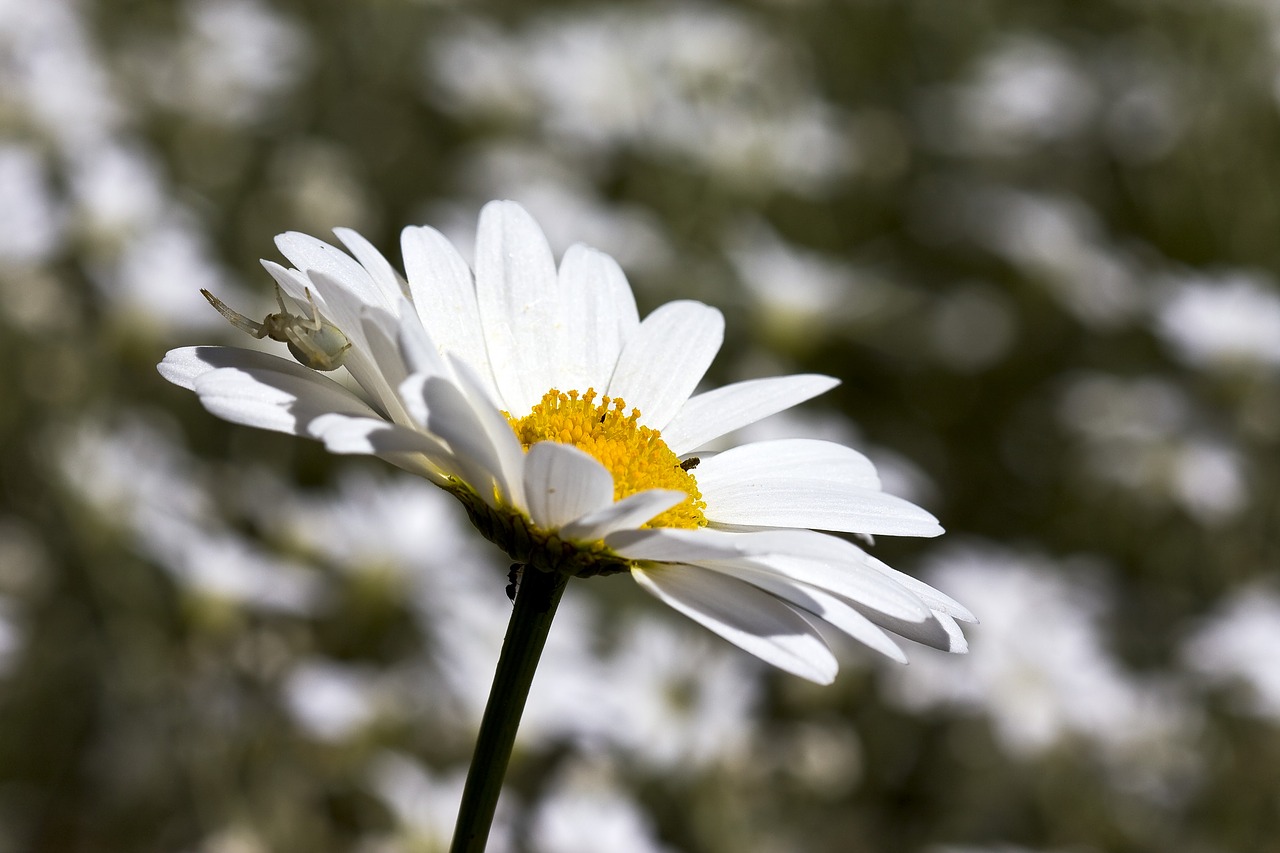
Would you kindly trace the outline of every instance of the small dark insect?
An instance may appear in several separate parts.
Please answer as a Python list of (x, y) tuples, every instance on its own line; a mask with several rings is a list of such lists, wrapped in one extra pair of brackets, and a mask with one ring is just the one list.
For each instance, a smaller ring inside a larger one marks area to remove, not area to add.
[(524, 567), (522, 563), (513, 563), (510, 568), (507, 576), (509, 582), (505, 589), (506, 594), (509, 599), (514, 605), (520, 581)]
[(690, 457), (680, 463), (680, 468), (686, 472), (695, 468), (699, 465), (700, 461), (699, 457)]

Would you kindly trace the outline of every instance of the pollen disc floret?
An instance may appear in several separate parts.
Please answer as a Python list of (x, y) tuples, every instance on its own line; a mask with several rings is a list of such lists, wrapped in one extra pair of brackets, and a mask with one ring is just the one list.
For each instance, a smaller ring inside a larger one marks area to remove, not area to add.
[(613, 476), (615, 501), (648, 489), (670, 489), (684, 492), (689, 496), (685, 501), (653, 518), (644, 527), (700, 528), (706, 526), (705, 505), (693, 475), (681, 467), (681, 461), (662, 439), (659, 431), (639, 424), (640, 412), (632, 408), (628, 414), (622, 398), (598, 397), (590, 387), (586, 392), (549, 390), (527, 416), (517, 419), (507, 415), (517, 436), (526, 450), (537, 442), (550, 441), (575, 446), (597, 459)]

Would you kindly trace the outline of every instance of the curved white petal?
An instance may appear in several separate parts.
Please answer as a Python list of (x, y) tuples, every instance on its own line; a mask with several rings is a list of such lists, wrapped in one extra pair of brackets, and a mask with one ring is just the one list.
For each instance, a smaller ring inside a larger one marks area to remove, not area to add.
[[(396, 315), (375, 307), (366, 307), (361, 314), (361, 327), (369, 360), (356, 357), (347, 369), (360, 385), (377, 398), (388, 418), (397, 423), (406, 424), (412, 422), (397, 389), (410, 372), (405, 359), (406, 351), (401, 345), (401, 324)], [(365, 375), (365, 370), (371, 370), (373, 375)]]
[(309, 426), (309, 434), (313, 437), (322, 440), (330, 452), (345, 454), (379, 455), (391, 453), (417, 453), (426, 455), (436, 460), (447, 459), (449, 455), (448, 449), (435, 438), (411, 428), (390, 423), (382, 419), (335, 413), (329, 413), (315, 418)]
[(311, 423), (320, 416), (333, 413), (375, 418), (380, 417), (374, 410), (341, 385), (291, 361), (255, 352), (264, 358), (242, 361), (239, 366), (217, 368), (195, 377), (192, 387), (205, 407), (214, 414), (236, 423), (309, 437)]
[(333, 229), (335, 234), (367, 272), (373, 282), (388, 303), (394, 304), (403, 296), (402, 279), (380, 251), (358, 232), (348, 228), (339, 227)]
[(696, 450), (714, 439), (822, 394), (839, 384), (839, 379), (815, 374), (801, 374), (741, 381), (692, 396), (662, 430), (663, 439), (678, 456)]
[(451, 372), (435, 342), (420, 321), (414, 307), (405, 299), (401, 305), (400, 316), (396, 334), (396, 340), (409, 374), (441, 375), (448, 376)]
[(736, 482), (706, 482), (699, 476), (698, 483), (706, 504), (704, 514), (709, 521), (733, 525), (764, 527), (800, 527), (858, 533), (930, 537), (939, 535), (944, 531), (931, 514), (903, 499), (872, 489), (809, 478), (784, 476), (745, 476)]
[(945, 614), (930, 612), (930, 618), (922, 622), (909, 622), (897, 619), (861, 606), (858, 602), (852, 600), (849, 604), (880, 627), (913, 641), (944, 651), (962, 653), (967, 650), (967, 642), (953, 619)]
[(497, 392), (481, 325), (475, 285), (471, 269), (451, 243), (435, 229), (423, 226), (405, 228), (401, 235), (401, 244), (408, 282), (415, 309), (423, 327), (437, 346), (440, 354), (451, 353), (471, 365), (495, 397)]
[(541, 442), (531, 446), (524, 460), (524, 490), (530, 519), (542, 529), (558, 529), (567, 523), (612, 504), (614, 487), (612, 476), (597, 459), (573, 446), (551, 442)]
[(901, 585), (921, 599), (930, 609), (947, 615), (956, 620), (971, 623), (978, 623), (979, 619), (967, 608), (949, 596), (926, 583), (891, 567), (861, 549), (857, 550), (862, 551), (867, 566)]
[(723, 341), (724, 324), (723, 315), (716, 309), (696, 301), (678, 300), (661, 306), (644, 319), (624, 345), (608, 388), (609, 396), (624, 399), (627, 405), (641, 410), (641, 423), (657, 430), (663, 430), (689, 398), (718, 352)]
[(797, 583), (747, 563), (733, 564), (718, 563), (704, 565), (709, 569), (723, 573), (749, 583), (778, 598), (813, 615), (874, 650), (900, 663), (907, 663), (906, 656), (899, 646), (873, 622), (838, 597), (813, 586)]
[(930, 618), (930, 608), (910, 590), (869, 566), (864, 552), (836, 538), (810, 531), (768, 531), (741, 533), (707, 530), (658, 529), (622, 531), (607, 538), (605, 543), (623, 558), (646, 561), (684, 562), (723, 567), (729, 572), (748, 565), (777, 577), (821, 589), (897, 619), (910, 622), (921, 622)]
[(744, 582), (722, 576), (694, 566), (676, 565), (657, 565), (632, 569), (632, 575), (640, 586), (668, 605), (746, 651), (775, 666), (819, 684), (831, 684), (838, 670), (837, 662), (819, 633), (807, 618), (776, 598)]
[(839, 483), (862, 489), (879, 490), (881, 484), (873, 464), (866, 456), (851, 448), (829, 441), (809, 439), (783, 439), (756, 442), (739, 446), (703, 459), (695, 473), (699, 488), (721, 491), (743, 487), (773, 478), (810, 480)]
[(217, 369), (240, 367), (268, 367), (285, 360), (267, 353), (233, 347), (211, 346), (191, 346), (169, 350), (157, 367), (158, 372), (169, 382), (189, 390), (194, 390), (194, 383), (199, 376)]
[(481, 212), (476, 244), (476, 294), (483, 333), (495, 381), (506, 410), (518, 417), (528, 413), (554, 383), (554, 359), (559, 337), (575, 330), (566, 329), (560, 311), (559, 284), (553, 257), (544, 235), (530, 215), (514, 202), (489, 202)]
[[(307, 304), (307, 292), (311, 287), (311, 283), (307, 277), (297, 270), (285, 267), (274, 261), (263, 259), (259, 262), (280, 287), (283, 292), (299, 304)], [(313, 293), (312, 298), (324, 313), (324, 307), (322, 294)]]
[(560, 337), (553, 386), (566, 391), (594, 388), (602, 394), (608, 386), (624, 342), (639, 323), (633, 295), (622, 270), (609, 255), (576, 243), (565, 253), (559, 268), (562, 314), (568, 333)]
[(499, 501), (524, 510), (524, 491), (522, 481), (523, 450), (505, 418), (470, 389), (464, 390), (456, 384), (441, 377), (431, 377), (424, 382), (423, 389), (427, 418), (427, 429), (447, 442), (457, 465), (464, 473), (464, 478), (483, 500), (495, 506)]
[(595, 512), (583, 516), (563, 526), (561, 530), (562, 538), (581, 541), (593, 541), (600, 540), (617, 531), (636, 528), (663, 512), (681, 503), (688, 496), (683, 492), (675, 490), (652, 489), (630, 495)]
[[(298, 232), (287, 232), (276, 237), (276, 245), (297, 270), (314, 281), (314, 273), (323, 273), (331, 283), (352, 296), (358, 305), (375, 305), (389, 311), (393, 309), (393, 294), (385, 293), (376, 283), (368, 271), (348, 254), (317, 238)], [(331, 295), (327, 288), (321, 291), (327, 301)]]

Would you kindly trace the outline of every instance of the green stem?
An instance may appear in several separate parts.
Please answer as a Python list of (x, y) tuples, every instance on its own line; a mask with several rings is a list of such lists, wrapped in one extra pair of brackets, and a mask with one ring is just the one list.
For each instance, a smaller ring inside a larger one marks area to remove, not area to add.
[(533, 678), (558, 604), (568, 580), (567, 574), (542, 572), (529, 568), (524, 571), (482, 722), (465, 785), (450, 853), (482, 853), (486, 844), (517, 730)]

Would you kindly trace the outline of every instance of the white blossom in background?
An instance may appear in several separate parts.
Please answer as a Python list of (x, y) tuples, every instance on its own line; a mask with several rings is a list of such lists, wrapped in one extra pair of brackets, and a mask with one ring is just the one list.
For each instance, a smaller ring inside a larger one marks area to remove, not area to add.
[(1214, 276), (1189, 276), (1170, 282), (1156, 294), (1151, 307), (1156, 331), (1179, 359), (1194, 367), (1207, 369), (1258, 366), (1273, 368), (1280, 365), (1280, 284), (1263, 272), (1233, 271)]
[(1162, 685), (1145, 683), (1125, 672), (1107, 649), (1100, 622), (1110, 606), (1102, 587), (1088, 582), (1093, 570), (1079, 559), (1058, 564), (1040, 557), (1007, 552), (993, 546), (956, 549), (937, 557), (926, 574), (933, 583), (956, 594), (983, 602), (983, 623), (972, 632), (969, 655), (956, 662), (923, 652), (908, 667), (892, 672), (887, 695), (896, 703), (912, 711), (950, 707), (987, 716), (1000, 743), (1015, 757), (1031, 757), (1069, 739), (1083, 739), (1116, 756), (1179, 736), (1184, 725), (1183, 710)]
[(350, 738), (377, 718), (381, 705), (392, 697), (380, 695), (379, 670), (375, 667), (317, 660), (303, 660), (284, 677), (281, 688), (286, 707), (296, 722), (305, 730), (318, 739), (337, 742)]
[(844, 261), (790, 244), (762, 219), (744, 219), (728, 229), (723, 238), (727, 255), (739, 279), (754, 302), (757, 321), (765, 330), (797, 346), (874, 321), (883, 321), (885, 316), (908, 306), (914, 300), (910, 290), (869, 270), (862, 270)]
[(252, 827), (240, 821), (215, 830), (204, 837), (195, 848), (191, 848), (183, 853), (271, 853), (269, 842)]
[(534, 853), (674, 853), (673, 849), (659, 842), (654, 824), (606, 768), (576, 765), (561, 773), (533, 811), (529, 833), (529, 848)]
[[(117, 315), (143, 328), (192, 330), (218, 328), (225, 322), (207, 310), (207, 305), (199, 294), (201, 288), (215, 290), (233, 299), (243, 291), (219, 262), (204, 230), (180, 209), (168, 209), (162, 217), (128, 235), (113, 252), (90, 271), (105, 305)], [(263, 301), (262, 317), (267, 313), (269, 303)]]
[[(492, 564), (480, 567), (467, 582), (454, 577), (468, 572), (468, 566), (457, 567), (430, 585), (424, 583), (418, 591), (417, 602), (423, 628), (431, 638), (431, 663), (442, 685), (456, 704), (458, 726), (472, 731), (481, 721), (490, 690), (494, 668), (512, 612), (512, 604), (502, 592), (506, 575)], [(583, 739), (596, 729), (601, 699), (600, 686), (605, 676), (595, 645), (600, 633), (600, 612), (587, 591), (570, 587), (558, 607), (554, 628), (550, 633), (541, 657), (555, 664), (541, 667), (530, 691), (517, 735), (517, 744), (525, 749)], [(470, 593), (455, 595), (456, 587), (470, 585)], [(449, 596), (442, 595), (444, 582), (451, 584)]]
[(318, 493), (300, 492), (281, 483), (250, 482), (243, 499), (257, 512), (273, 535), (339, 570), (352, 573), (371, 571), (389, 572), (411, 584), (434, 584), (448, 574), (473, 575), (476, 571), (458, 572), (459, 566), (492, 565), (489, 590), (500, 589), (498, 563), (485, 558), (484, 548), (462, 524), (465, 517), (447, 495), (423, 480), (377, 474), (360, 468), (339, 472), (335, 486)]
[(995, 365), (1007, 355), (1018, 334), (1016, 311), (1006, 293), (992, 285), (970, 281), (958, 283), (931, 300), (930, 323), (932, 333), (930, 340), (941, 364), (951, 370), (968, 373), (976, 373)]
[(185, 0), (181, 5), (179, 36), (155, 36), (137, 45), (131, 59), (135, 64), (134, 75), (145, 93), (164, 107), (187, 113), (202, 121), (243, 127), (263, 119), (278, 97), (294, 84), (305, 69), (309, 46), (303, 29), (275, 8), (258, 0)]
[(713, 764), (730, 763), (747, 750), (753, 734), (762, 685), (760, 668), (682, 626), (646, 616), (627, 620), (614, 638), (616, 647), (603, 662), (594, 699), (594, 714), (583, 723), (585, 728), (644, 767), (668, 773), (694, 774)]
[(912, 216), (925, 239), (972, 242), (1006, 261), (1032, 282), (1040, 286), (1083, 324), (1101, 330), (1118, 329), (1139, 318), (1146, 305), (1141, 280), (1146, 273), (1133, 252), (1114, 244), (1096, 214), (1079, 199), (955, 179), (924, 182), (912, 204)]
[(157, 225), (165, 218), (170, 206), (159, 170), (153, 157), (139, 145), (119, 140), (111, 140), (87, 150), (77, 151), (68, 164), (71, 201), (75, 209), (76, 227), (94, 241), (110, 244)]
[(1202, 683), (1215, 686), (1243, 685), (1245, 689), (1240, 695), (1237, 707), (1249, 713), (1280, 720), (1280, 657), (1275, 653), (1280, 646), (1280, 594), (1270, 585), (1257, 584), (1241, 589), (1225, 601), (1182, 641), (1181, 656), (1185, 664)]
[(706, 4), (605, 9), (574, 15), (546, 14), (512, 36), (480, 19), (431, 43), (427, 57), (427, 88), (445, 109), (461, 114), (514, 116), (532, 125), (550, 141), (599, 152), (624, 146), (678, 158), (734, 183), (820, 193), (825, 182), (847, 175), (855, 163), (843, 116), (817, 96), (791, 53), (795, 50), (739, 9)]
[(1191, 402), (1179, 386), (1164, 379), (1148, 377), (1131, 378), (1084, 372), (1071, 377), (1063, 384), (1058, 407), (1058, 420), (1078, 439), (1083, 471), (1100, 483), (1121, 486), (1145, 502), (1173, 502), (1203, 525), (1210, 526), (1229, 520), (1245, 508), (1249, 499), (1243, 455), (1223, 438), (1199, 433)]
[(926, 853), (1078, 853), (1078, 848), (1071, 848), (1051, 850), (1042, 848), (1031, 848), (1019, 845), (995, 843), (987, 845), (938, 845), (927, 848)]
[[(381, 576), (394, 582), (393, 590), (413, 613), (424, 638), (422, 657), (399, 674), (401, 694), (408, 692), (431, 713), (438, 731), (470, 734), (480, 722), (512, 606), (504, 592), (508, 583), (507, 562), (462, 526), (463, 512), (448, 495), (423, 480), (382, 475), (356, 470), (339, 475), (336, 491), (313, 495), (296, 495), (279, 484), (252, 483), (246, 491), (248, 505), (263, 516), (267, 528), (290, 545), (343, 573)], [(599, 616), (594, 599), (571, 588), (562, 602), (544, 654), (559, 663), (541, 672), (532, 689), (517, 740), (526, 749), (549, 741), (585, 739), (598, 727), (603, 663), (595, 653)]]
[(193, 595), (249, 606), (289, 612), (309, 612), (322, 596), (322, 577), (296, 562), (281, 559), (224, 525), (207, 485), (203, 464), (179, 445), (169, 433), (150, 422), (133, 421), (112, 429), (85, 425), (62, 439), (59, 463), (64, 480), (86, 504), (108, 521), (132, 533), (134, 548), (174, 576)]
[(95, 147), (117, 130), (126, 111), (112, 90), (110, 78), (86, 31), (77, 0), (43, 0), (34, 3), (23, 0), (0, 0), (0, 111), (19, 117), (67, 154)]
[(49, 173), (38, 151), (27, 145), (0, 143), (0, 270), (47, 261), (62, 246), (66, 214), (62, 205), (51, 190)]
[(24, 633), (19, 623), (19, 619), (12, 602), (5, 595), (0, 595), (0, 678), (7, 674), (23, 645)]
[(1006, 38), (977, 62), (972, 78), (946, 91), (929, 93), (918, 112), (928, 141), (934, 148), (974, 156), (997, 157), (1024, 154), (1034, 146), (1058, 142), (1082, 134), (1094, 117), (1100, 100), (1090, 71), (1063, 46), (1028, 35), (1014, 35)]
[(629, 270), (652, 271), (672, 262), (672, 249), (662, 221), (652, 212), (642, 207), (602, 197), (592, 179), (591, 168), (580, 160), (571, 162), (542, 148), (517, 141), (478, 144), (466, 152), (456, 168), (456, 181), (468, 189), (464, 197), (455, 203), (430, 205), (428, 213), (464, 257), (474, 256), (474, 210), (487, 199), (500, 195), (518, 202), (546, 227), (546, 236), (554, 251), (561, 252), (578, 241), (601, 249)]
[[(396, 829), (390, 836), (376, 841), (370, 849), (376, 853), (414, 853), (449, 850), (465, 779), (465, 769), (438, 774), (407, 755), (389, 752), (375, 758), (368, 772), (368, 783), (371, 790), (389, 809), (396, 822)], [(486, 848), (487, 853), (507, 853), (514, 849), (512, 822), (513, 797), (505, 795), (500, 801)]]

